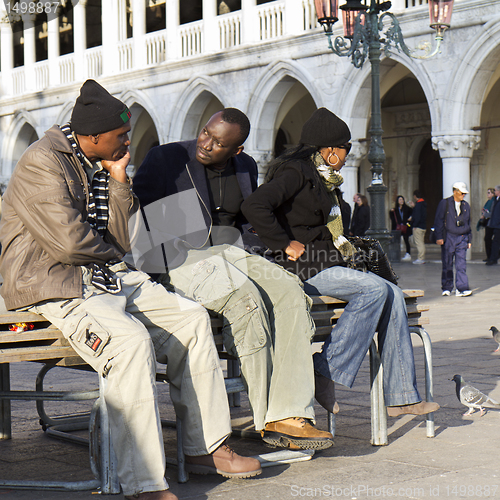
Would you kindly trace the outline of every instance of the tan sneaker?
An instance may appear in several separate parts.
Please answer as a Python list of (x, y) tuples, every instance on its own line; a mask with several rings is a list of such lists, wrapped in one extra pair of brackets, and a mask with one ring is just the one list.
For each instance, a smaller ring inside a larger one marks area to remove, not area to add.
[(227, 445), (222, 444), (210, 455), (192, 456), (186, 455), (186, 471), (196, 474), (219, 474), (225, 477), (232, 478), (244, 478), (253, 477), (260, 474), (262, 471), (259, 460), (249, 457), (244, 457), (237, 454)]
[(423, 401), (418, 403), (407, 405), (397, 406), (393, 406), (387, 407), (388, 416), (392, 417), (396, 417), (405, 414), (418, 415), (422, 415), (430, 413), (435, 411), (439, 409), (440, 405), (434, 402), (425, 402)]
[(163, 491), (148, 492), (137, 494), (130, 496), (123, 497), (127, 500), (133, 500), (137, 499), (142, 500), (178, 500), (178, 497), (174, 494), (167, 490), (161, 490)]
[(319, 450), (329, 448), (333, 443), (333, 437), (331, 433), (316, 429), (307, 419), (303, 418), (294, 417), (278, 421), (267, 423), (264, 430), (261, 433), (264, 441), (270, 445), (294, 449), (314, 449)]

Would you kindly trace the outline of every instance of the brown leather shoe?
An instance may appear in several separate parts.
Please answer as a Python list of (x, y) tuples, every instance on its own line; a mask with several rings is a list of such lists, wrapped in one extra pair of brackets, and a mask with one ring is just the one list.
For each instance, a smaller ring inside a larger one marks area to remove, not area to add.
[(190, 456), (186, 455), (186, 471), (197, 474), (219, 474), (225, 477), (232, 478), (247, 478), (259, 475), (262, 471), (259, 460), (249, 457), (243, 457), (235, 453), (230, 447), (222, 443), (212, 454), (199, 456)]
[(163, 491), (147, 492), (138, 494), (130, 496), (123, 497), (127, 500), (133, 500), (137, 499), (142, 500), (178, 500), (178, 497), (174, 494), (167, 490), (161, 490)]
[(319, 450), (329, 448), (333, 443), (333, 437), (331, 433), (316, 429), (308, 420), (303, 418), (294, 417), (278, 421), (267, 423), (264, 430), (261, 433), (264, 441), (271, 445), (294, 449), (314, 449)]
[(426, 402), (422, 401), (414, 404), (399, 406), (393, 406), (387, 407), (388, 416), (392, 417), (396, 417), (405, 414), (418, 415), (422, 415), (430, 413), (435, 411), (440, 408), (440, 404), (433, 402)]
[(335, 399), (335, 395), (334, 382), (328, 378), (316, 372), (314, 373), (315, 379), (315, 398), (320, 405), (328, 411), (334, 414), (339, 413), (339, 406)]

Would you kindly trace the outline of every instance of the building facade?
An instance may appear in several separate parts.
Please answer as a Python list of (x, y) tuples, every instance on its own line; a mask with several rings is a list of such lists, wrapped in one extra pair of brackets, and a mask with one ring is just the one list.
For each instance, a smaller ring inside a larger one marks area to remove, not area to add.
[[(21, 153), (53, 125), (68, 122), (80, 85), (88, 78), (94, 78), (132, 109), (130, 173), (136, 170), (150, 147), (165, 142), (195, 138), (209, 117), (223, 107), (237, 107), (248, 115), (253, 127), (244, 149), (256, 159), (263, 174), (267, 162), (287, 146), (298, 143), (301, 126), (315, 108), (325, 106), (343, 118), (351, 128), (354, 146), (343, 170), (345, 199), (350, 202), (355, 192), (365, 193), (372, 176), (368, 156), (371, 100), (370, 62), (357, 70), (349, 59), (336, 56), (328, 49), (327, 40), (315, 17), (314, 0), (70, 0), (32, 3), (40, 6), (38, 12), (6, 12), (2, 2), (0, 30), (0, 182), (6, 184)], [(429, 227), (441, 196), (450, 196), (454, 181), (465, 181), (469, 187), (473, 218), (478, 220), (488, 187), (500, 184), (500, 169), (497, 165), (500, 146), (500, 6), (499, 0), (455, 0), (451, 29), (446, 32), (440, 53), (428, 60), (413, 59), (396, 50), (381, 59), (381, 85), (383, 140), (386, 156), (382, 181), (387, 187), (386, 214), (400, 193), (409, 201), (414, 190), (420, 188), (429, 204)], [(433, 44), (433, 30), (429, 29), (427, 0), (394, 0), (391, 11), (398, 17), (407, 45), (415, 50), (423, 43)], [(482, 238), (474, 235), (474, 250), (482, 250)], [(341, 35), (340, 21), (333, 31)]]

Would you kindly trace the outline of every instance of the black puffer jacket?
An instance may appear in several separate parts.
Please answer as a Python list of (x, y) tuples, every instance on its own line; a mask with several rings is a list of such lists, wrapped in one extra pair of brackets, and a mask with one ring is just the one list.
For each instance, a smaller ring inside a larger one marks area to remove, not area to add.
[[(270, 182), (262, 185), (243, 202), (242, 211), (261, 239), (272, 251), (276, 262), (305, 281), (325, 269), (337, 265), (345, 266), (342, 256), (333, 244), (332, 236), (326, 225), (328, 216), (332, 207), (332, 200), (315, 169), (310, 162), (294, 160), (286, 163), (279, 168)], [(289, 261), (284, 250), (293, 239), (306, 245), (304, 254), (296, 261)], [(341, 199), (340, 190), (336, 189), (336, 195)]]

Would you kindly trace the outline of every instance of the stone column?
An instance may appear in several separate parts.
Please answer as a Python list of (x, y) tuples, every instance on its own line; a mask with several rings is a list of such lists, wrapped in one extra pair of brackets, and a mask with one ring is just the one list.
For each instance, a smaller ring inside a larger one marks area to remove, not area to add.
[(180, 50), (179, 46), (180, 40), (178, 36), (178, 32), (180, 19), (179, 6), (179, 0), (166, 0), (166, 13), (167, 45), (167, 55), (166, 53), (167, 60), (174, 60), (180, 57)]
[(357, 193), (358, 189), (359, 166), (361, 162), (366, 156), (368, 149), (368, 143), (364, 142), (352, 141), (352, 147), (350, 152), (346, 159), (345, 165), (340, 172), (344, 178), (344, 182), (340, 188), (343, 193), (343, 197), (346, 202), (350, 204), (352, 209), (354, 209), (353, 196)]
[(141, 68), (147, 66), (147, 57), (145, 40), (146, 28), (146, 11), (145, 0), (133, 0), (132, 6), (133, 18), (133, 48), (134, 52), (133, 57), (133, 64), (135, 69)]
[(203, 52), (208, 53), (216, 51), (220, 49), (220, 40), (219, 29), (217, 19), (217, 4), (216, 0), (202, 0), (203, 20)]
[(59, 18), (57, 12), (52, 11), (47, 14), (48, 20), (48, 53), (49, 75), (49, 85), (51, 88), (60, 84), (60, 78), (59, 63), (58, 59), (60, 55), (59, 23)]
[(25, 82), (25, 90), (30, 91), (35, 90), (36, 82), (35, 80), (34, 65), (36, 61), (35, 36), (35, 30), (34, 26), (35, 16), (34, 14), (22, 14), (23, 26), (24, 48), (24, 60)]
[(103, 76), (117, 74), (119, 70), (119, 54), (118, 50), (119, 28), (120, 19), (118, 5), (118, 0), (104, 0), (102, 4), (103, 34)]
[(258, 183), (259, 185), (263, 183), (265, 175), (267, 171), (266, 169), (267, 165), (273, 158), (273, 151), (269, 150), (255, 149), (256, 150), (245, 149), (245, 152), (251, 156), (256, 161), (258, 168)]
[(257, 5), (256, 0), (241, 0), (242, 12), (242, 17), (241, 15), (242, 23), (241, 29), (242, 31), (242, 44), (249, 43), (259, 40), (259, 30), (257, 20)]
[(470, 162), (473, 152), (480, 146), (480, 132), (470, 131), (465, 131), (461, 133), (452, 133), (432, 136), (432, 142), (433, 148), (439, 151), (443, 164), (443, 197), (449, 197), (452, 193), (452, 186), (455, 182), (460, 181), (465, 182), (470, 190)]
[(87, 0), (72, 0), (73, 5), (74, 39), (75, 71), (75, 75), (76, 81), (83, 81), (87, 75), (87, 70), (84, 51), (87, 49), (86, 26), (86, 10)]
[(13, 91), (12, 68), (13, 70), (13, 36), (12, 25), (5, 16), (0, 22), (0, 29), (1, 65), (2, 93), (5, 95), (12, 95)]

